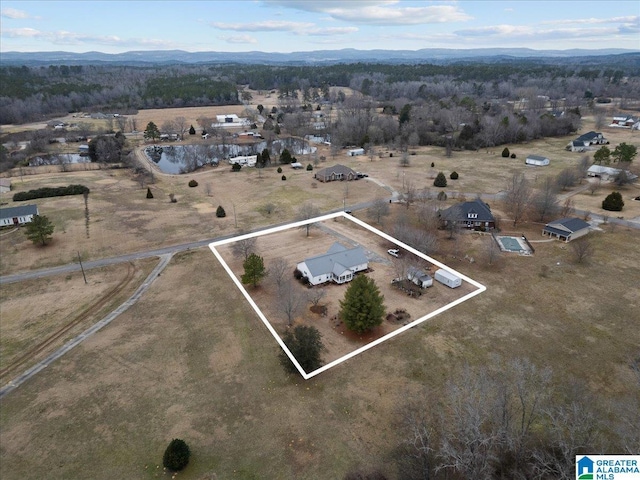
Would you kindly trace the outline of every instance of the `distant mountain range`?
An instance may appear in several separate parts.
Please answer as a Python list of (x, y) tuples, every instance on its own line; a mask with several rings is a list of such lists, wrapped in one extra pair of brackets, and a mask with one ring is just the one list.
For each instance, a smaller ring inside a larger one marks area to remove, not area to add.
[(577, 61), (583, 61), (589, 58), (631, 55), (636, 61), (640, 61), (640, 51), (628, 49), (607, 49), (593, 50), (583, 49), (561, 50), (536, 50), (524, 48), (483, 48), (479, 49), (431, 49), (409, 50), (359, 50), (355, 49), (325, 50), (285, 53), (272, 53), (256, 51), (248, 52), (190, 52), (179, 50), (133, 51), (115, 54), (96, 52), (77, 53), (60, 51), (50, 52), (6, 52), (0, 54), (0, 65), (45, 65), (58, 64), (77, 65), (98, 63), (128, 65), (219, 63), (268, 64), (304, 64), (311, 65), (361, 62), (366, 63), (447, 63), (463, 61), (482, 61), (491, 62), (510, 61), (526, 59), (553, 62), (571, 58)]

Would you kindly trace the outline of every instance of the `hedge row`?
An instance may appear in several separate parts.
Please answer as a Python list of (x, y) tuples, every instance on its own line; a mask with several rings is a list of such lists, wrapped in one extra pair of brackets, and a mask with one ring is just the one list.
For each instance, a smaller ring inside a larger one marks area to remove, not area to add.
[(90, 191), (88, 187), (81, 185), (69, 185), (65, 187), (45, 187), (29, 191), (16, 193), (13, 197), (13, 201), (21, 201), (59, 196), (76, 195), (87, 193)]

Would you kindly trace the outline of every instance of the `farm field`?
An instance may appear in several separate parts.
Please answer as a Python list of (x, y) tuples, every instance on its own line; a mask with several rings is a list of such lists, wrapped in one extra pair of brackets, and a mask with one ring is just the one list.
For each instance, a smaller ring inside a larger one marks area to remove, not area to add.
[[(474, 263), (449, 257), (444, 247), (439, 259), (489, 287), (486, 292), (307, 382), (285, 374), (278, 360), (278, 346), (206, 247), (177, 255), (143, 298), (118, 319), (4, 399), (0, 417), (0, 458), (4, 478), (167, 478), (159, 467), (163, 450), (170, 438), (186, 438), (192, 450), (192, 462), (179, 478), (340, 478), (349, 470), (360, 467), (378, 468), (390, 478), (397, 478), (394, 450), (402, 436), (395, 426), (403, 407), (427, 386), (435, 396), (449, 375), (464, 364), (479, 365), (498, 355), (505, 359), (528, 358), (537, 365), (554, 367), (554, 383), (562, 384), (573, 378), (589, 378), (590, 389), (603, 401), (630, 397), (633, 378), (628, 362), (640, 343), (635, 314), (640, 304), (640, 293), (632, 286), (640, 283), (640, 266), (637, 260), (638, 231), (608, 226), (590, 236), (597, 250), (588, 264), (574, 264), (568, 246), (559, 242), (538, 243), (533, 257), (502, 255), (500, 263), (490, 266), (480, 260), (485, 236), (463, 235), (464, 252), (480, 259)], [(523, 232), (531, 238), (538, 229)]]

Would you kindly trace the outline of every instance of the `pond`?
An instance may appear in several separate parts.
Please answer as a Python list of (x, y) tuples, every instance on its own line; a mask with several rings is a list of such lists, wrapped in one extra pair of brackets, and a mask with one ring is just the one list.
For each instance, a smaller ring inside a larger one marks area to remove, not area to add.
[(255, 155), (268, 147), (272, 159), (278, 157), (286, 147), (294, 155), (308, 154), (317, 151), (316, 147), (309, 146), (307, 142), (296, 138), (286, 138), (268, 142), (264, 141), (251, 144), (242, 144), (180, 145), (163, 146), (155, 145), (145, 148), (145, 152), (150, 161), (154, 162), (164, 174), (179, 174), (192, 172), (207, 165), (212, 165), (216, 166), (221, 162), (237, 156)]
[(89, 156), (83, 156), (75, 153), (73, 154), (64, 154), (48, 155), (35, 157), (29, 160), (29, 166), (34, 167), (34, 166), (55, 165), (62, 165), (84, 163), (91, 163), (91, 160)]

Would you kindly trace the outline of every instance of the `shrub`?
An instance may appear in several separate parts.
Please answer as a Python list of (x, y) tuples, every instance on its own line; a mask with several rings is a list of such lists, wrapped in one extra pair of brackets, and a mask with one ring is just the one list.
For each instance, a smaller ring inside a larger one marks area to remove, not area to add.
[(450, 179), (455, 180), (457, 180), (459, 178), (459, 174), (455, 171), (453, 171), (450, 175)]
[(282, 181), (286, 181), (286, 176), (284, 175), (282, 175), (281, 179)]
[(447, 195), (444, 191), (440, 191), (437, 196), (437, 199), (440, 201), (446, 201), (447, 199)]
[(192, 180), (189, 181), (188, 184), (189, 187), (196, 187), (198, 186), (198, 182), (197, 181), (192, 179)]
[(447, 186), (447, 181), (445, 176), (443, 172), (439, 172), (434, 181), (434, 186), (443, 188)]
[(306, 168), (307, 171), (312, 171), (313, 169), (313, 168), (312, 164), (308, 164)]
[(431, 164), (431, 168), (434, 168), (435, 167), (435, 163), (433, 161)]
[(154, 197), (149, 187), (148, 186), (146, 197), (148, 199), (150, 199), (154, 198)]
[(46, 198), (59, 196), (78, 195), (88, 193), (90, 192), (89, 188), (83, 185), (69, 185), (65, 187), (43, 187), (38, 189), (15, 193), (12, 201), (19, 201), (30, 200), (40, 198)]
[(277, 173), (282, 173), (282, 168), (280, 167), (277, 168)]
[(515, 153), (511, 153), (510, 158), (512, 159), (516, 159), (516, 155)]
[(241, 170), (241, 165), (236, 163), (232, 165), (232, 171), (236, 172)]
[(509, 158), (510, 154), (509, 148), (505, 147), (502, 152), (502, 157), (505, 158)]
[(612, 192), (603, 200), (602, 205), (602, 209), (610, 211), (621, 211), (624, 206), (624, 202), (620, 193), (618, 192)]
[(216, 212), (216, 217), (221, 218), (226, 217), (226, 213), (223, 207), (222, 206), (218, 206)]
[(180, 439), (173, 439), (168, 446), (163, 455), (163, 466), (169, 470), (174, 471), (179, 471), (185, 468), (189, 462), (190, 454), (190, 450), (186, 442)]
[(299, 280), (303, 278), (303, 274), (297, 267), (294, 271), (294, 275), (293, 273), (295, 279)]

